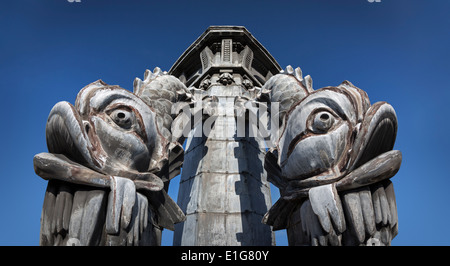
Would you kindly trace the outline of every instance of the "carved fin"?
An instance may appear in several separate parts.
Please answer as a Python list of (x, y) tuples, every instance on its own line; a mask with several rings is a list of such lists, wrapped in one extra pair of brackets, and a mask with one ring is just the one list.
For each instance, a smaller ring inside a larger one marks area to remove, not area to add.
[(310, 239), (310, 243), (314, 246), (318, 246), (319, 244), (319, 238), (323, 235), (323, 231), (320, 225), (320, 223), (312, 208), (310, 200), (306, 200), (302, 205), (300, 208), (300, 213), (302, 225), (302, 229)]
[(393, 184), (391, 181), (387, 180), (384, 184), (385, 188), (385, 192), (387, 197), (387, 199), (391, 213), (391, 225), (390, 223), (392, 238), (396, 236), (398, 232), (398, 218), (396, 202)]
[(168, 229), (172, 231), (175, 230), (174, 224), (184, 221), (186, 217), (183, 212), (180, 208), (167, 193), (164, 189), (157, 192), (144, 192), (147, 197), (150, 205), (152, 206), (156, 213), (155, 218), (158, 218), (155, 222), (157, 225)]
[(85, 246), (92, 245), (98, 245), (101, 238), (104, 221), (106, 202), (106, 192), (103, 190), (84, 188), (77, 190), (74, 194), (70, 225), (69, 226), (69, 231), (67, 245), (81, 245)]
[(277, 231), (277, 230), (286, 229), (289, 225), (289, 219), (291, 216), (291, 214), (294, 210), (300, 203), (299, 201), (290, 201), (280, 198), (269, 210), (264, 216), (261, 223), (267, 224), (272, 226), (272, 230)]
[(295, 70), (295, 76), (299, 81), (303, 80), (302, 71), (300, 67), (297, 67)]
[(334, 184), (330, 184), (311, 188), (309, 191), (309, 196), (314, 213), (319, 217), (319, 220), (322, 226), (325, 231), (330, 232), (333, 226), (336, 228), (338, 232), (342, 233), (346, 227), (344, 215), (342, 206), (341, 201)]
[(131, 221), (132, 208), (134, 205), (136, 198), (135, 196), (136, 190), (134, 183), (130, 180), (125, 178), (117, 177), (113, 177), (111, 181), (111, 192), (109, 193), (108, 204), (106, 219), (106, 232), (113, 235), (119, 233), (120, 227), (126, 228)]
[(46, 246), (53, 245), (55, 240), (54, 238), (55, 232), (52, 220), (55, 206), (57, 191), (58, 193), (57, 185), (57, 181), (49, 181), (46, 189), (41, 217), (40, 240), (40, 246)]
[[(348, 233), (348, 237), (354, 237), (358, 244), (363, 243), (366, 237), (366, 231), (369, 231), (372, 235), (375, 228), (375, 225), (373, 217), (373, 210), (363, 210), (363, 203), (365, 207), (367, 204), (367, 199), (364, 193), (362, 201), (361, 198), (360, 191), (362, 194), (364, 190), (357, 190), (355, 191), (351, 191), (344, 193), (342, 197), (344, 209), (347, 217)], [(367, 221), (365, 220), (367, 215)], [(366, 230), (366, 224), (368, 225)], [(369, 212), (372, 211), (372, 214)]]

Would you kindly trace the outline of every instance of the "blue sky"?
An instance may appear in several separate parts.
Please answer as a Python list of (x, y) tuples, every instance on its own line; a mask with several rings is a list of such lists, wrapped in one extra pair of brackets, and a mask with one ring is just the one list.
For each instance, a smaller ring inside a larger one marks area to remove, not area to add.
[[(449, 198), (450, 176), (448, 171), (450, 142), (448, 136), (450, 121), (448, 115), (450, 52), (450, 2), (441, 0), (416, 1), (410, 0), (383, 0), (379, 3), (370, 3), (366, 0), (241, 1), (143, 1), (83, 0), (79, 3), (70, 3), (66, 0), (3, 0), (0, 4), (0, 81), (1, 97), (0, 114), (2, 119), (0, 165), (0, 245), (38, 245), (41, 210), (46, 182), (34, 173), (32, 159), (35, 154), (47, 151), (45, 140), (45, 125), (48, 114), (54, 104), (64, 100), (73, 103), (80, 88), (98, 79), (132, 90), (134, 77), (143, 77), (144, 71), (158, 66), (167, 71), (185, 49), (210, 25), (244, 25), (267, 49), (282, 67), (289, 65), (302, 67), (303, 73), (312, 76), (314, 90), (348, 80), (368, 93), (371, 102), (388, 101), (397, 111), (399, 127), (395, 148), (403, 152), (403, 162), (400, 171), (393, 179), (397, 201), (399, 220), (399, 235), (393, 240), (392, 245), (450, 245), (450, 233), (447, 222), (450, 218)], [(278, 232), (277, 245), (287, 245), (285, 232)], [(172, 245), (172, 235), (165, 230), (163, 245)], [(171, 186), (171, 195), (176, 198), (176, 179)]]

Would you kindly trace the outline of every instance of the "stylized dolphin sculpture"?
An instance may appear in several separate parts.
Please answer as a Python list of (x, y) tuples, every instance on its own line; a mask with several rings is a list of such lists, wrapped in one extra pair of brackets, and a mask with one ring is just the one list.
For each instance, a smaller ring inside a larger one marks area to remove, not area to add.
[(396, 174), (401, 165), (401, 152), (393, 150), (397, 129), (397, 119), (393, 107), (384, 101), (371, 105), (367, 94), (347, 81), (336, 87), (326, 87), (313, 91), (311, 86), (306, 86), (299, 70), (295, 73), (289, 66), (285, 73), (279, 74), (267, 82), (272, 95), (280, 95), (279, 91), (289, 91), (288, 95), (296, 95), (296, 102), (286, 108), (283, 125), (277, 146), (267, 153), (265, 165), (270, 181), (280, 188), (281, 199), (277, 201), (264, 218), (263, 222), (272, 225), (275, 230), (287, 228), (290, 245), (356, 245), (365, 244), (388, 245), (397, 232), (398, 220), (393, 185), (388, 179)]
[(184, 220), (184, 214), (166, 192), (168, 180), (175, 175), (168, 173), (170, 152), (180, 155), (181, 145), (171, 142), (160, 133), (162, 125), (158, 124), (156, 111), (136, 95), (117, 86), (111, 86), (99, 80), (88, 85), (79, 92), (74, 106), (67, 102), (59, 102), (52, 109), (49, 115), (46, 128), (46, 136), (49, 153), (37, 154), (34, 158), (35, 173), (49, 181), (42, 214), (40, 245), (160, 245), (161, 226), (173, 230), (173, 224)]

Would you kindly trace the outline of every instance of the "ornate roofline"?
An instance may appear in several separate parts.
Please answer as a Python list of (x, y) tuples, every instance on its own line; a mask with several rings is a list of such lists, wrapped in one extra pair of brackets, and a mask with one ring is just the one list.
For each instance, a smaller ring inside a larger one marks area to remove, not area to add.
[[(268, 78), (281, 70), (280, 66), (272, 56), (256, 38), (243, 26), (210, 26), (194, 43), (190, 45), (169, 70), (169, 74), (179, 77), (187, 86), (193, 85), (199, 83), (201, 79), (206, 73), (205, 68), (202, 64), (201, 54), (207, 47), (211, 47), (225, 39), (232, 39), (233, 42), (239, 43), (241, 47), (248, 46), (253, 53), (251, 65), (247, 70), (253, 79), (257, 80), (258, 85), (263, 85)], [(238, 65), (233, 67), (242, 68)]]

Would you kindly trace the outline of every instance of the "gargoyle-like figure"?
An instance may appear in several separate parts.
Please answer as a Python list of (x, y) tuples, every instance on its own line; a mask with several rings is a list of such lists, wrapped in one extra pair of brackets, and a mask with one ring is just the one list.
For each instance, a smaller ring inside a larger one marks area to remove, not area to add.
[(401, 152), (393, 150), (397, 129), (397, 119), (393, 107), (384, 101), (371, 105), (367, 93), (346, 81), (336, 87), (326, 87), (313, 91), (310, 77), (303, 79), (300, 68), (294, 70), (289, 66), (283, 73), (275, 75), (265, 84), (263, 91), (270, 93), (272, 101), (281, 102), (280, 113), (283, 120), (280, 136), (275, 147), (266, 154), (265, 165), (269, 180), (280, 189), (281, 198), (276, 202), (265, 216), (263, 222), (273, 226), (274, 230), (286, 228), (290, 245), (388, 245), (398, 232), (397, 212), (393, 184), (388, 180), (399, 171), (401, 160)]
[(54, 106), (49, 115), (46, 127), (46, 138), (49, 153), (39, 153), (34, 158), (34, 165), (36, 173), (43, 178), (49, 180), (42, 211), (40, 245), (160, 245), (162, 228), (174, 229), (174, 224), (185, 219), (184, 215), (177, 205), (167, 194), (169, 180), (179, 173), (183, 157), (183, 147), (176, 141), (172, 141), (168, 128), (173, 120), (163, 109), (164, 105), (171, 104), (186, 96), (185, 86), (176, 78), (160, 71), (157, 67), (153, 73), (147, 70), (144, 81), (136, 79), (133, 93), (117, 86), (110, 86), (100, 80), (92, 83), (82, 89), (77, 95), (75, 106), (67, 102), (59, 102)]

